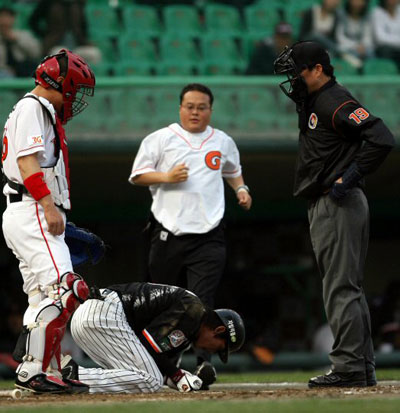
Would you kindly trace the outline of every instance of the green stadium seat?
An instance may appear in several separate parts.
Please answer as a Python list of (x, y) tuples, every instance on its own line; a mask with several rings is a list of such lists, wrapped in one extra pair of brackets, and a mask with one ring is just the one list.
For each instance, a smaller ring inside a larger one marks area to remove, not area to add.
[(123, 101), (124, 107), (122, 111), (124, 116), (124, 124), (127, 123), (128, 128), (138, 130), (144, 130), (143, 135), (148, 134), (153, 127), (152, 119), (154, 111), (152, 97), (149, 90), (145, 90), (135, 87), (128, 90), (125, 98), (127, 100)]
[(96, 77), (102, 77), (113, 76), (114, 74), (114, 66), (111, 62), (105, 61), (99, 63), (90, 65)]
[(0, 117), (0, 123), (3, 127), (13, 107), (18, 101), (20, 97), (15, 92), (9, 91), (1, 91)]
[(238, 109), (236, 101), (236, 96), (235, 92), (232, 88), (224, 89), (220, 88), (216, 88), (214, 92), (214, 99), (212, 117), (211, 125), (216, 128), (223, 130), (229, 131), (231, 129), (236, 129), (238, 125), (239, 117)]
[(179, 88), (173, 87), (175, 88), (158, 88), (153, 90), (154, 108), (152, 124), (159, 128), (168, 126), (170, 124), (175, 122), (179, 122)]
[(335, 75), (357, 75), (358, 73), (358, 69), (352, 65), (347, 61), (343, 59), (337, 58), (332, 58), (331, 61), (332, 66), (334, 67), (334, 71)]
[(365, 75), (395, 75), (399, 74), (398, 71), (397, 66), (395, 62), (387, 59), (374, 58), (372, 59), (367, 59), (363, 67), (363, 71)]
[(200, 57), (197, 49), (195, 43), (192, 38), (182, 35), (182, 33), (166, 33), (160, 40), (160, 55), (162, 61), (193, 62), (194, 63), (199, 61)]
[(242, 40), (243, 42), (243, 48), (246, 60), (249, 61), (253, 54), (255, 49), (260, 42), (265, 39), (266, 36), (260, 33), (250, 33), (245, 35), (244, 35)]
[(94, 32), (101, 32), (105, 34), (113, 35), (117, 35), (120, 31), (120, 26), (116, 10), (112, 7), (106, 4), (98, 3), (100, 4), (88, 4), (85, 9), (86, 16), (90, 35)]
[(116, 61), (114, 64), (114, 71), (116, 76), (148, 76), (153, 75), (157, 73), (156, 65), (155, 62), (145, 62), (134, 60), (128, 60), (124, 61)]
[(239, 66), (236, 62), (229, 60), (228, 61), (203, 59), (204, 60), (200, 66), (201, 74), (206, 75), (219, 76), (232, 75), (237, 75), (242, 73), (244, 69), (244, 66)]
[(164, 7), (163, 12), (165, 27), (167, 32), (183, 32), (186, 36), (199, 37), (202, 30), (201, 26), (198, 12), (196, 8), (192, 6), (180, 5), (173, 5)]
[(135, 61), (138, 63), (144, 63), (155, 66), (157, 58), (156, 53), (155, 46), (153, 40), (149, 37), (132, 34), (127, 34), (118, 38), (118, 47), (120, 59), (123, 61)]
[(205, 7), (205, 21), (206, 27), (208, 32), (222, 32), (222, 33), (236, 36), (240, 36), (242, 32), (242, 26), (240, 16), (238, 10), (234, 7), (216, 4), (207, 4)]
[(91, 42), (101, 50), (102, 56), (103, 61), (108, 61), (112, 62), (119, 58), (117, 43), (116, 37), (110, 36), (109, 34), (97, 31), (92, 31), (90, 38)]
[(19, 3), (12, 2), (14, 3), (10, 7), (15, 10), (16, 14), (15, 28), (18, 29), (23, 30), (27, 30), (31, 31), (31, 29), (29, 25), (29, 19), (32, 13), (36, 6), (36, 4), (32, 3)]
[(285, 20), (292, 25), (293, 29), (293, 34), (295, 38), (299, 38), (298, 37), (303, 17), (304, 12), (310, 7), (308, 4), (300, 2), (291, 2), (287, 8), (285, 8), (284, 12), (285, 16)]
[(122, 16), (124, 24), (125, 32), (129, 33), (134, 32), (144, 34), (155, 37), (159, 36), (162, 30), (160, 19), (159, 19), (156, 8), (150, 6), (130, 5), (122, 8)]
[(201, 40), (201, 45), (203, 56), (208, 59), (218, 61), (218, 60), (225, 61), (235, 61), (239, 62), (242, 61), (242, 57), (234, 38), (229, 36), (221, 35), (206, 35)]
[(196, 74), (198, 74), (200, 70), (194, 62), (188, 61), (181, 61), (171, 60), (169, 61), (158, 63), (157, 72), (158, 75), (179, 76), (190, 76)]
[(264, 88), (256, 88), (258, 89), (247, 88), (239, 89), (237, 91), (238, 104), (240, 116), (240, 130), (248, 130), (250, 131), (263, 129), (268, 127), (272, 127), (279, 114), (277, 110), (277, 103), (273, 93), (269, 90)]
[(279, 10), (275, 8), (255, 5), (253, 6), (245, 7), (245, 20), (248, 34), (250, 34), (267, 37), (273, 35), (274, 31), (275, 25), (280, 21)]

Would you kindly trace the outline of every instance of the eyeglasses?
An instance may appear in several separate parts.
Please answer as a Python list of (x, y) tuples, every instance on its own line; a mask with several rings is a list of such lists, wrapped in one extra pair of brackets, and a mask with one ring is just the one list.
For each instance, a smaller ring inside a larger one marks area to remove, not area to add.
[(210, 106), (206, 105), (201, 105), (201, 104), (197, 106), (189, 104), (187, 105), (181, 105), (182, 108), (189, 112), (193, 112), (196, 111), (200, 112), (204, 112), (210, 109)]

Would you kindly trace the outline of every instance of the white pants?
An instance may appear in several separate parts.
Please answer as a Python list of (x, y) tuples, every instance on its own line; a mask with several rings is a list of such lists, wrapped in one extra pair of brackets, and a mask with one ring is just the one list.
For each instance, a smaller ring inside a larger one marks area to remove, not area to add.
[(89, 368), (79, 367), (79, 380), (90, 386), (90, 393), (149, 393), (158, 391), (163, 385), (163, 377), (155, 362), (134, 332), (127, 321), (122, 304), (116, 292), (110, 292), (103, 301), (99, 300), (88, 300), (77, 309), (73, 316), (71, 323), (71, 333), (76, 342), (95, 362), (104, 368)]
[[(49, 233), (43, 209), (37, 202), (25, 196), (22, 202), (9, 203), (3, 215), (3, 221), (2, 225), (4, 237), (8, 247), (12, 250), (19, 261), (19, 268), (24, 281), (23, 288), (24, 292), (29, 295), (34, 291), (39, 291), (35, 296), (29, 298), (29, 306), (24, 316), (24, 324), (31, 324), (35, 319), (37, 314), (43, 306), (48, 304), (46, 287), (59, 282), (60, 278), (64, 273), (73, 271), (69, 250), (64, 240), (64, 234), (55, 237)], [(65, 217), (64, 212), (60, 209), (60, 213)]]

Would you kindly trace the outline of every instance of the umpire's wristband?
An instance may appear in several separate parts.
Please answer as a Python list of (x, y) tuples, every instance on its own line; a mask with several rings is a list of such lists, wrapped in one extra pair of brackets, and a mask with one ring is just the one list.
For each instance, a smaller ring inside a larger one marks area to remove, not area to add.
[(236, 194), (240, 192), (245, 191), (248, 193), (250, 193), (250, 190), (248, 186), (246, 185), (241, 185), (237, 187), (235, 191)]

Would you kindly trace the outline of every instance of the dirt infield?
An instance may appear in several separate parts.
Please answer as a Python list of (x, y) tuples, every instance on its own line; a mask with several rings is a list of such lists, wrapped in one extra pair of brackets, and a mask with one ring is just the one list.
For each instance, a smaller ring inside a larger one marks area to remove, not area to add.
[(400, 382), (383, 382), (376, 387), (360, 388), (339, 388), (310, 390), (304, 384), (296, 383), (274, 383), (264, 384), (260, 383), (226, 384), (216, 384), (208, 391), (195, 392), (187, 394), (180, 393), (163, 388), (161, 392), (154, 394), (101, 394), (69, 395), (36, 395), (30, 394), (18, 400), (14, 400), (10, 397), (4, 396), (0, 397), (0, 407), (39, 405), (50, 404), (54, 406), (81, 404), (117, 403), (136, 402), (163, 401), (208, 400), (269, 400), (303, 398), (332, 398), (336, 399), (353, 398), (368, 398), (383, 397), (400, 398)]

